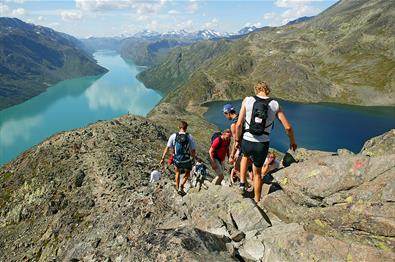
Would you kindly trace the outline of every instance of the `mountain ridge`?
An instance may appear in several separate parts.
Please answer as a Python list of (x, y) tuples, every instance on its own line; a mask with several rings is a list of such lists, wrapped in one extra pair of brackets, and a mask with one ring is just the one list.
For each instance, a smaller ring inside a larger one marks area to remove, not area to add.
[[(331, 102), (362, 105), (395, 105), (395, 78), (395, 55), (390, 47), (395, 45), (394, 3), (386, 1), (343, 1), (337, 3), (320, 14), (305, 22), (273, 28), (264, 28), (228, 45), (228, 52), (214, 53), (210, 62), (198, 67), (187, 75), (180, 77), (176, 75), (171, 82), (180, 84), (169, 86), (169, 100), (173, 95), (171, 89), (177, 92), (179, 97), (188, 97), (187, 101), (183, 101), (181, 105), (199, 105), (206, 102), (217, 100), (239, 99), (251, 93), (254, 82), (264, 79), (272, 86), (272, 95), (282, 99), (301, 102)], [(175, 49), (162, 63), (154, 66), (141, 73), (140, 78), (150, 88), (156, 89), (160, 79), (167, 79), (169, 70), (174, 72), (178, 66)], [(187, 49), (180, 47), (177, 51), (186, 55)], [(210, 50), (212, 43), (207, 41), (205, 48)], [(199, 52), (190, 48), (189, 53)], [(180, 99), (174, 98), (173, 102), (177, 103)], [(198, 95), (193, 90), (199, 90)]]
[(75, 38), (66, 34), (57, 32), (49, 28), (26, 23), (16, 18), (0, 18), (0, 79), (2, 83), (0, 89), (0, 110), (22, 102), (45, 91), (47, 87), (55, 83), (66, 79), (90, 75), (95, 75), (102, 74), (108, 70), (98, 65), (91, 55), (87, 53), (83, 44)]
[[(209, 182), (210, 177), (200, 186), (193, 187), (194, 181), (187, 184), (185, 197), (178, 196), (174, 189), (174, 175), (171, 169), (165, 169), (159, 183), (148, 183), (150, 172), (158, 167), (158, 162), (171, 130), (160, 125), (157, 119), (127, 115), (107, 121), (99, 121), (87, 127), (57, 134), (28, 150), (14, 160), (0, 168), (0, 260), (26, 260), (47, 261), (51, 260), (128, 261), (171, 261), (185, 259), (193, 261), (211, 260), (220, 261), (261, 261), (340, 260), (392, 261), (395, 257), (394, 226), (391, 222), (394, 210), (395, 129), (367, 142), (358, 155), (341, 149), (336, 153), (298, 149), (296, 157), (301, 161), (273, 174), (273, 183), (263, 185), (264, 197), (259, 204), (254, 204), (251, 198), (237, 193), (238, 187), (217, 186)], [(206, 128), (191, 119), (190, 124), (192, 134)], [(205, 145), (198, 154), (203, 155), (209, 145)], [(168, 114), (174, 115), (169, 106)], [(197, 143), (201, 146), (199, 137)]]

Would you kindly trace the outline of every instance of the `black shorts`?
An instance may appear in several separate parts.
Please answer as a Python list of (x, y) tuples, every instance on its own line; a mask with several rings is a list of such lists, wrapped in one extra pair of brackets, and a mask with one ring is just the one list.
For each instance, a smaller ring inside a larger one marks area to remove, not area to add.
[(188, 161), (183, 161), (177, 162), (175, 161), (173, 162), (175, 166), (176, 167), (181, 170), (187, 171), (191, 171), (192, 169), (192, 161), (190, 160), (186, 160)]
[(266, 157), (268, 153), (269, 146), (269, 142), (251, 142), (243, 139), (242, 141), (241, 148), (244, 156), (248, 156), (252, 157), (253, 162), (254, 166), (259, 167), (257, 168), (262, 167), (265, 161)]

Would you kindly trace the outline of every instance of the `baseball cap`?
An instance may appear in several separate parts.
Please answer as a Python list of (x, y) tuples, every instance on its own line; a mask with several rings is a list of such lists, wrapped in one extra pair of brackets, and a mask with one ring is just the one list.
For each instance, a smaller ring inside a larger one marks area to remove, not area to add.
[(225, 104), (223, 107), (223, 112), (226, 113), (231, 113), (229, 112), (234, 111), (234, 109), (233, 105), (229, 104)]

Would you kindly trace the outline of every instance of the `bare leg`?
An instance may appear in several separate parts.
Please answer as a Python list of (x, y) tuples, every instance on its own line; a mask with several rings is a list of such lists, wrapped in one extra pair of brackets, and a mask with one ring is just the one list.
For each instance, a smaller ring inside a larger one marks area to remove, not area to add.
[(175, 168), (175, 174), (176, 184), (176, 188), (177, 192), (179, 190), (180, 176), (180, 169), (176, 167)]
[(183, 178), (182, 184), (181, 185), (181, 189), (183, 189), (185, 184), (186, 184), (187, 181), (189, 176), (190, 176), (190, 172), (191, 172), (190, 170), (186, 170), (185, 174)]
[(240, 167), (240, 183), (245, 183), (246, 181), (246, 175), (248, 167), (248, 158), (247, 156), (243, 156), (241, 160)]
[(234, 182), (234, 180), (235, 172), (236, 172), (234, 168), (232, 168), (231, 173), (229, 178), (230, 184), (231, 186)]
[(262, 168), (258, 168), (253, 165), (253, 169), (254, 177), (253, 181), (254, 187), (255, 201), (258, 202), (260, 201), (261, 195), (262, 185), (262, 181), (261, 172)]

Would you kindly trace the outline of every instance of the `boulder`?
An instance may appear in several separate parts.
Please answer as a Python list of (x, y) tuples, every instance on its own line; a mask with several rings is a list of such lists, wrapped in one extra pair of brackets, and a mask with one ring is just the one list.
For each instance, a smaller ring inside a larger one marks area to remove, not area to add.
[(340, 156), (329, 156), (318, 159), (320, 160), (311, 159), (291, 166), (273, 174), (274, 178), (282, 186), (282, 191), (275, 192), (263, 198), (263, 207), (287, 222), (295, 222), (305, 225), (308, 229), (318, 233), (335, 235), (340, 238), (344, 238), (373, 246), (383, 250), (395, 250), (395, 219), (394, 187), (395, 175), (395, 154), (373, 157), (352, 154)]
[(229, 236), (228, 234), (223, 233), (225, 228), (230, 231), (234, 228), (245, 233), (245, 232), (253, 230), (262, 230), (271, 226), (270, 220), (265, 213), (252, 199), (244, 198), (235, 188), (211, 185), (207, 190), (202, 190), (199, 192), (191, 192), (184, 198), (185, 208), (187, 211), (188, 218), (195, 227), (212, 233), (217, 233)]
[(330, 237), (321, 236), (304, 230), (303, 227), (295, 223), (287, 224), (277, 225), (267, 229), (259, 236), (259, 239), (265, 247), (264, 256), (260, 261), (348, 261), (393, 261), (395, 258), (394, 252), (379, 250), (369, 246), (356, 243), (351, 243)]
[(372, 138), (366, 142), (365, 143), (360, 152), (360, 154), (370, 156), (382, 156), (391, 154), (395, 154), (395, 129), (393, 129), (379, 136)]

